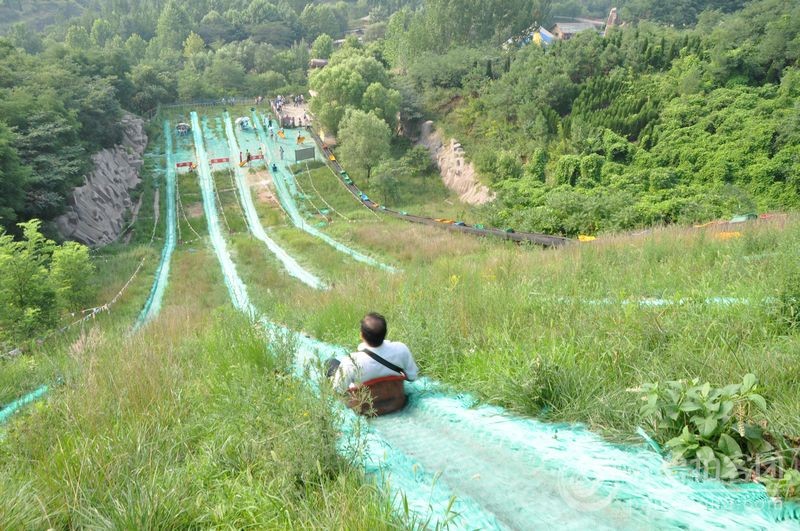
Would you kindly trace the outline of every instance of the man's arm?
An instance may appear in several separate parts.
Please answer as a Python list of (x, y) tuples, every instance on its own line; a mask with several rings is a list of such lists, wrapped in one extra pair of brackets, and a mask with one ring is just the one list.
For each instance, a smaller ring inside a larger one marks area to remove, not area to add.
[(409, 349), (406, 346), (406, 362), (404, 366), (404, 371), (406, 375), (408, 381), (413, 381), (417, 379), (418, 375), (418, 368)]
[(341, 362), (334, 375), (332, 383), (335, 390), (341, 393), (345, 393), (348, 389), (355, 381), (357, 369), (350, 356), (346, 356)]

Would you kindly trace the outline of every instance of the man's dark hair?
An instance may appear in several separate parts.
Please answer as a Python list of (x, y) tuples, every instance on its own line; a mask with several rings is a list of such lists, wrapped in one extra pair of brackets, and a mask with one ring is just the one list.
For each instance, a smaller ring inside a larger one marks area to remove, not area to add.
[(372, 347), (379, 347), (383, 342), (386, 336), (387, 328), (386, 319), (381, 315), (372, 311), (366, 315), (361, 321), (360, 325), (363, 338), (368, 345)]

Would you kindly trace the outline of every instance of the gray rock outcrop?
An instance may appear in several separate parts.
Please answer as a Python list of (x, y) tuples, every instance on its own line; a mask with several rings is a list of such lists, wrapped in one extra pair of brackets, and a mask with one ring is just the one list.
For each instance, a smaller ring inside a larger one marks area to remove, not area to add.
[(466, 160), (464, 150), (460, 143), (451, 138), (448, 143), (444, 144), (441, 132), (436, 130), (432, 121), (427, 121), (422, 124), (419, 144), (428, 149), (434, 162), (438, 168), (444, 183), (447, 188), (457, 193), (462, 202), (473, 205), (482, 205), (495, 199), (495, 194), (479, 181), (473, 165)]
[(128, 213), (133, 208), (130, 192), (140, 181), (139, 172), (143, 163), (143, 154), (147, 144), (147, 137), (144, 130), (144, 121), (140, 118), (127, 113), (121, 120), (122, 142), (110, 149), (105, 149), (92, 156), (93, 170), (85, 177), (85, 184), (73, 190), (66, 213), (56, 219), (57, 226), (63, 238), (76, 240), (92, 247), (106, 245), (116, 240), (125, 227), (125, 220)]

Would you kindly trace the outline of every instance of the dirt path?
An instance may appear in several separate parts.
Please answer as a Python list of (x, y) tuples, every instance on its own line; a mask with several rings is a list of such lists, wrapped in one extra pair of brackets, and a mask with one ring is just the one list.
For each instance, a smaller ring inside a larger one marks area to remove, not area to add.
[(247, 176), (247, 180), (248, 184), (255, 193), (258, 203), (264, 204), (268, 204), (279, 207), (279, 204), (277, 199), (271, 190), (272, 182), (272, 178), (268, 171), (261, 169), (254, 172), (248, 171)]
[(287, 103), (282, 107), (281, 114), (289, 117), (293, 117), (297, 123), (301, 123), (303, 126), (313, 124), (313, 119), (308, 110), (308, 103), (297, 105), (291, 103)]

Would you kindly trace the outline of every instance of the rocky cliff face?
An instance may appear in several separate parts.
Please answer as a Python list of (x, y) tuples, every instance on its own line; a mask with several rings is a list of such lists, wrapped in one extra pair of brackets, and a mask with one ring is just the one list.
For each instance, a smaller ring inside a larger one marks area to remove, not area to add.
[(488, 188), (479, 182), (473, 165), (465, 160), (463, 147), (454, 139), (450, 139), (446, 145), (443, 141), (442, 134), (434, 128), (433, 122), (427, 121), (422, 126), (419, 144), (425, 146), (430, 152), (433, 160), (439, 169), (445, 186), (457, 193), (462, 202), (473, 205), (480, 205), (494, 200), (495, 196)]
[(117, 239), (124, 227), (124, 219), (133, 206), (129, 192), (140, 182), (139, 171), (143, 163), (142, 157), (147, 144), (147, 137), (144, 131), (144, 122), (141, 118), (128, 114), (123, 117), (120, 126), (124, 134), (122, 142), (113, 148), (103, 150), (92, 156), (94, 169), (86, 176), (85, 184), (75, 189), (69, 201), (69, 206), (65, 214), (56, 219), (57, 227), (64, 238), (76, 240), (93, 247), (109, 244)]

